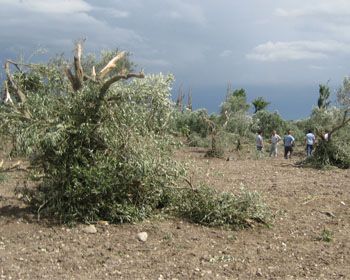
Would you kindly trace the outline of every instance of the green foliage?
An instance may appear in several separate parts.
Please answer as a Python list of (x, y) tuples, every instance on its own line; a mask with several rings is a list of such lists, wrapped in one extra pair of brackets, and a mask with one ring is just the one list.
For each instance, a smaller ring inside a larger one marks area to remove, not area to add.
[(319, 97), (317, 102), (319, 110), (320, 109), (327, 109), (329, 106), (331, 102), (329, 101), (330, 95), (331, 94), (330, 89), (328, 85), (324, 85), (320, 84), (319, 87)]
[(148, 76), (144, 79), (127, 83), (117, 83), (112, 86), (105, 100), (100, 103), (98, 92), (99, 86), (89, 82), (81, 91), (58, 95), (44, 90), (35, 94), (28, 93), (26, 103), (22, 105), (31, 117), (25, 118), (10, 106), (2, 105), (0, 114), (4, 120), (2, 128), (9, 133), (16, 134), (17, 145), (23, 154), (29, 155), (32, 172), (41, 175), (40, 187), (32, 195), (31, 204), (43, 214), (55, 217), (64, 222), (77, 221), (93, 221), (104, 219), (114, 222), (127, 222), (136, 221), (149, 216), (160, 204), (164, 187), (172, 185), (183, 170), (171, 157), (171, 148), (175, 143), (167, 132), (172, 106), (169, 97), (169, 90), (172, 77)]
[(220, 125), (223, 126), (225, 131), (231, 134), (237, 139), (234, 141), (240, 143), (242, 137), (248, 137), (250, 134), (250, 129), (252, 118), (248, 114), (248, 110), (250, 106), (247, 102), (246, 97), (246, 93), (244, 89), (240, 89), (232, 92), (227, 95), (225, 102), (222, 103), (221, 107), (221, 111), (219, 121)]
[(217, 138), (216, 144), (221, 150), (226, 151), (231, 151), (235, 149), (237, 144), (237, 141), (239, 141), (240, 137), (236, 134), (228, 132), (224, 130), (218, 133)]
[(244, 89), (238, 89), (227, 95), (226, 100), (226, 101), (222, 103), (221, 108), (221, 115), (223, 116), (226, 114), (245, 113), (246, 113), (250, 106), (247, 102), (246, 93)]
[(207, 148), (210, 147), (210, 140), (206, 137), (204, 138), (200, 135), (194, 132), (194, 133), (189, 134), (187, 139), (186, 144), (191, 147), (203, 147)]
[(335, 126), (342, 121), (343, 116), (343, 112), (339, 108), (333, 107), (332, 107), (328, 109), (320, 109), (316, 107), (317, 108), (314, 108), (310, 117), (307, 125), (312, 129), (316, 131), (320, 131), (325, 132), (323, 131), (329, 130), (329, 131)]
[(207, 187), (202, 187), (195, 190), (190, 189), (182, 191), (177, 201), (181, 201), (176, 205), (177, 210), (181, 217), (188, 219), (190, 221), (208, 226), (227, 226), (234, 229), (251, 226), (251, 220), (261, 223), (268, 224), (270, 216), (269, 211), (265, 204), (262, 201), (258, 193), (254, 192), (250, 192), (243, 189), (239, 195), (234, 195), (230, 193), (218, 193), (212, 189)]
[(254, 106), (254, 113), (258, 113), (257, 112), (265, 109), (270, 103), (270, 102), (265, 101), (263, 97), (259, 97), (257, 98), (252, 101), (252, 105)]
[(323, 229), (319, 237), (317, 237), (317, 240), (320, 241), (327, 242), (331, 242), (333, 239), (333, 232), (329, 230), (328, 231), (325, 227), (325, 229)]
[(277, 113), (279, 112), (270, 112), (265, 110), (261, 110), (254, 114), (253, 117), (253, 122), (251, 126), (251, 131), (254, 132), (261, 130), (263, 131), (266, 137), (270, 135), (274, 129), (275, 130), (276, 130), (278, 134), (282, 136), (286, 131), (288, 129), (288, 125), (286, 121)]
[(181, 133), (183, 135), (188, 136), (194, 133), (201, 136), (203, 138), (207, 137), (210, 133), (210, 129), (205, 119), (210, 117), (205, 109), (200, 109), (195, 111), (186, 110), (182, 112), (174, 110), (174, 130)]
[(250, 128), (252, 124), (252, 117), (245, 113), (241, 113), (239, 112), (230, 115), (225, 128), (226, 131), (234, 134), (240, 137), (246, 137), (250, 135)]
[(219, 131), (215, 129), (211, 136), (211, 145), (210, 150), (207, 151), (205, 155), (205, 157), (214, 157), (219, 158), (223, 157), (224, 153), (224, 150), (218, 144), (218, 133)]
[(246, 98), (247, 95), (245, 89), (241, 88), (241, 89), (234, 90), (232, 93), (228, 93), (232, 95), (230, 96)]
[[(23, 72), (16, 72), (14, 76), (14, 78), (17, 82), (18, 86), (23, 90), (27, 92), (37, 92), (41, 90), (42, 90), (43, 83), (42, 83), (40, 75), (37, 74), (39, 73), (33, 72), (27, 72), (29, 73)], [(10, 90), (11, 92), (12, 88), (10, 85)]]
[(349, 115), (350, 111), (350, 77), (346, 77), (343, 79), (343, 83), (342, 86), (338, 89), (337, 94), (337, 101), (341, 109), (342, 109), (346, 111), (347, 115)]
[(4, 183), (5, 182), (7, 178), (5, 174), (0, 171), (0, 183)]

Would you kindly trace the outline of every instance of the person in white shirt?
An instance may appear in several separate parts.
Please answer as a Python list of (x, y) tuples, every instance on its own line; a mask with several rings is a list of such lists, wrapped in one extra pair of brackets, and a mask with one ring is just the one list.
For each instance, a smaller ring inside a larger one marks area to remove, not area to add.
[(281, 139), (281, 138), (276, 132), (276, 130), (274, 130), (272, 131), (271, 140), (270, 154), (270, 158), (273, 154), (274, 157), (277, 157), (277, 147), (278, 143)]
[(258, 135), (256, 137), (256, 142), (257, 150), (260, 151), (261, 151), (264, 145), (263, 146), (263, 142), (262, 131), (258, 131)]
[(262, 152), (263, 150), (264, 144), (263, 142), (262, 131), (258, 131), (258, 135), (256, 136), (256, 140), (257, 156), (260, 157), (261, 157)]
[(314, 143), (315, 145), (316, 140), (315, 136), (310, 129), (309, 131), (308, 129), (308, 133), (306, 134), (305, 141), (306, 147), (307, 157), (309, 157), (312, 155), (313, 147)]

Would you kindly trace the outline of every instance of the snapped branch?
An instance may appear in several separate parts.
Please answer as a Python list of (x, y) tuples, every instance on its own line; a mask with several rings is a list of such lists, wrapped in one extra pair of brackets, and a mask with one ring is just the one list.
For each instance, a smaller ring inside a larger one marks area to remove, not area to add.
[(118, 53), (114, 58), (110, 60), (104, 68), (99, 72), (98, 79), (103, 79), (112, 69), (116, 67), (116, 63), (121, 59), (124, 57), (125, 57), (126, 53), (127, 52), (123, 51), (119, 53)]
[(102, 86), (100, 90), (100, 99), (102, 100), (104, 97), (107, 91), (113, 83), (114, 83), (122, 79), (126, 80), (130, 78), (144, 78), (145, 76), (143, 72), (142, 71), (138, 73), (131, 73), (124, 75), (117, 75), (107, 80)]
[(14, 104), (9, 92), (8, 86), (8, 82), (6, 79), (4, 82), (4, 89), (3, 93), (2, 100), (5, 104), (9, 104), (13, 105)]
[(83, 85), (84, 74), (83, 69), (81, 64), (82, 48), (82, 44), (83, 43), (80, 42), (76, 43), (74, 59), (74, 69), (75, 73), (73, 74), (70, 68), (65, 69), (65, 72), (69, 80), (74, 91), (78, 91)]
[(26, 97), (22, 90), (20, 88), (16, 83), (13, 78), (10, 71), (10, 63), (13, 63), (8, 60), (5, 62), (5, 66), (4, 66), (8, 81), (10, 82), (12, 87), (13, 87), (18, 98), (21, 103), (23, 103), (26, 101)]

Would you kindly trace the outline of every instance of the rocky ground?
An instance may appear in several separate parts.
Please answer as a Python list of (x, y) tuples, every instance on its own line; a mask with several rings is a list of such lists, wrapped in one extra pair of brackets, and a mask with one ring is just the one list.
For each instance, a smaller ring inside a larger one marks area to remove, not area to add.
[[(23, 184), (23, 171), (16, 169), (1, 178), (0, 187), (0, 279), (215, 279), (350, 279), (350, 170), (335, 169), (322, 171), (297, 167), (295, 164), (298, 158), (290, 160), (265, 158), (260, 160), (245, 158), (233, 154), (230, 160), (204, 158), (204, 151), (191, 149), (182, 149), (176, 156), (183, 161), (189, 161), (192, 169), (190, 176), (193, 184), (203, 183), (222, 191), (238, 192), (242, 187), (252, 191), (259, 191), (275, 216), (272, 227), (257, 226), (241, 231), (232, 231), (216, 228), (209, 228), (175, 219), (155, 218), (139, 224), (112, 225), (102, 222), (92, 226), (81, 225), (71, 228), (64, 225), (54, 225), (42, 220), (38, 221), (37, 216), (29, 211), (14, 192), (15, 186)], [(15, 162), (5, 159), (5, 164), (10, 165)]]

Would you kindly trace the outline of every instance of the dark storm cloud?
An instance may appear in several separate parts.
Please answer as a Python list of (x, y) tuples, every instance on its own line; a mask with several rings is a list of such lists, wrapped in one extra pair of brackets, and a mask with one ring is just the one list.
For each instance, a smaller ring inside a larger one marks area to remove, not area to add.
[(229, 80), (234, 86), (251, 85), (253, 89), (260, 85), (270, 85), (283, 87), (295, 84), (304, 85), (317, 84), (328, 80), (339, 81), (349, 72), (347, 62), (350, 55), (350, 2), (343, 0), (312, 0), (308, 1), (294, 0), (277, 1), (271, 0), (256, 0), (242, 1), (220, 0), (216, 1), (204, 0), (130, 0), (126, 1), (116, 0), (99, 1), (95, 0), (0, 0), (0, 39), (0, 57), (15, 57), (23, 50), (28, 55), (39, 47), (47, 48), (50, 53), (62, 53), (71, 54), (74, 41), (80, 38), (87, 38), (85, 48), (89, 51), (97, 52), (102, 49), (111, 48), (125, 49), (133, 53), (132, 59), (147, 72), (171, 72), (175, 74), (178, 83), (183, 83), (194, 88), (219, 86), (224, 87)]

